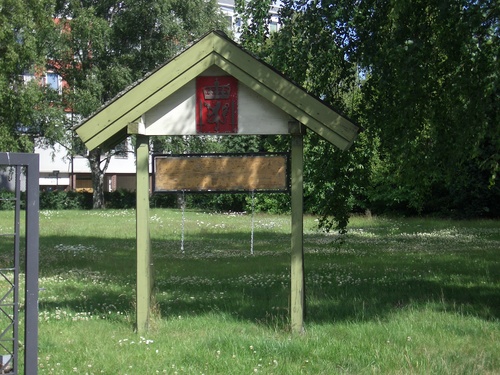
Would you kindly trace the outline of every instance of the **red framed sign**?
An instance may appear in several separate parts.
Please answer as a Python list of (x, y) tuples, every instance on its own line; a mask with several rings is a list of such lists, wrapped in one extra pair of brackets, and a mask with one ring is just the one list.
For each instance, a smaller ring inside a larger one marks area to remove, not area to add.
[(234, 77), (228, 76), (199, 76), (196, 81), (196, 113), (197, 133), (201, 134), (205, 133), (209, 134), (226, 133), (237, 133), (238, 129), (238, 81)]

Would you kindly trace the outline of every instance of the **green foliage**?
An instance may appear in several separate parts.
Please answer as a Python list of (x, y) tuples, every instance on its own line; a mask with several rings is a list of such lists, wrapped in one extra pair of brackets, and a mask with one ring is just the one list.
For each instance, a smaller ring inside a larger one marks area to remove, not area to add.
[[(254, 211), (259, 212), (273, 214), (289, 214), (291, 211), (291, 204), (290, 195), (285, 193), (256, 193), (253, 198), (254, 202), (253, 201)], [(247, 212), (250, 212), (252, 207), (252, 198), (250, 194), (246, 200)]]
[(208, 153), (213, 153), (224, 152), (224, 147), (223, 145), (225, 137), (205, 135), (199, 136), (187, 135), (185, 136), (158, 136), (152, 137), (151, 144), (153, 153), (160, 154), (185, 154)]
[(223, 151), (229, 153), (255, 153), (259, 152), (263, 150), (262, 143), (262, 137), (258, 136), (246, 135), (248, 136), (233, 136), (221, 137), (221, 144)]
[[(280, 32), (271, 37), (268, 60), (272, 65), (313, 94), (336, 108), (339, 113), (345, 112), (359, 120), (363, 119), (357, 110), (360, 98), (356, 65), (347, 58), (350, 48), (346, 38), (352, 30), (351, 24), (344, 19), (347, 12), (340, 4), (327, 5), (314, 1), (306, 4), (285, 2), (281, 14), (283, 24)], [(304, 194), (306, 211), (320, 216), (319, 225), (326, 230), (335, 229), (344, 233), (348, 221), (349, 215), (355, 205), (355, 198), (363, 192), (370, 171), (365, 167), (372, 152), (371, 137), (365, 136), (347, 152), (340, 152), (314, 134), (308, 134), (305, 139)], [(356, 202), (359, 206), (362, 202)]]
[[(190, 209), (220, 212), (250, 212), (252, 208), (252, 199), (250, 194), (243, 193), (235, 194), (217, 194), (185, 193), (184, 198), (185, 208)], [(92, 193), (68, 191), (51, 190), (51, 191), (40, 191), (40, 210), (87, 210), (93, 207)], [(253, 202), (255, 212), (264, 212), (277, 214), (290, 212), (290, 200), (288, 194), (276, 194), (256, 193)], [(136, 208), (136, 192), (122, 189), (111, 192), (104, 192), (105, 209), (125, 209)], [(180, 208), (183, 203), (182, 193), (169, 193), (167, 194), (152, 194), (150, 198), (150, 208)], [(0, 190), (0, 210), (14, 210), (14, 193), (6, 190)], [(24, 192), (22, 194), (22, 207), (24, 207)]]
[(242, 212), (246, 210), (246, 194), (226, 194), (224, 193), (220, 194), (208, 193), (206, 194), (200, 193), (194, 194), (185, 194), (186, 208), (193, 208), (210, 211), (219, 212)]
[(236, 12), (241, 16), (242, 20), (240, 30), (241, 34), (239, 42), (250, 51), (260, 56), (264, 50), (268, 38), (270, 34), (269, 25), (271, 18), (270, 12), (271, 6), (276, 2), (273, 0), (251, 0), (247, 1), (243, 0), (235, 0)]
[[(282, 27), (279, 33), (270, 35), (267, 28), (270, 3), (265, 0), (239, 3), (240, 13), (244, 15), (241, 41), (244, 47), (256, 54), (264, 57), (267, 62), (314, 95), (337, 107), (341, 111), (349, 110), (351, 115), (355, 114), (354, 101), (359, 89), (353, 86), (357, 79), (357, 72), (355, 64), (345, 58), (348, 52), (348, 46), (344, 43), (345, 37), (352, 29), (349, 24), (338, 22), (339, 17), (344, 16), (345, 10), (340, 6), (322, 6), (322, 2), (316, 1), (305, 3), (284, 2), (281, 12)], [(345, 230), (354, 200), (353, 196), (359, 193), (367, 176), (363, 166), (371, 149), (368, 140), (364, 142), (367, 151), (363, 150), (350, 156), (333, 150), (333, 146), (321, 141), (316, 135), (308, 134), (305, 140), (305, 190), (304, 195), (306, 211), (321, 215), (320, 226), (327, 230), (335, 228), (341, 232)], [(267, 138), (261, 148), (267, 150), (288, 150), (288, 143), (279, 138)], [(263, 207), (278, 211), (286, 210), (286, 203), (272, 196), (265, 198)], [(273, 209), (269, 206), (274, 200)], [(301, 7), (309, 11), (300, 11)]]
[[(87, 210), (92, 208), (92, 193), (85, 192), (63, 191), (54, 190), (50, 191), (40, 191), (40, 210)], [(105, 195), (106, 208), (111, 209), (117, 208), (122, 209), (134, 208), (136, 203), (136, 196), (134, 192), (123, 190), (119, 190), (112, 192), (106, 192)], [(6, 190), (0, 190), (0, 210), (10, 210), (14, 209), (14, 193)], [(157, 204), (153, 207), (167, 207), (159, 205), (157, 201), (153, 200)], [(24, 192), (20, 201), (24, 202)], [(22, 203), (22, 209), (25, 205)], [(173, 207), (173, 205), (169, 205), (168, 207)]]
[(15, 207), (15, 194), (12, 192), (5, 190), (0, 190), (0, 210), (13, 210)]
[[(398, 212), (408, 214), (442, 214), (460, 217), (498, 217), (500, 196), (498, 173), (500, 162), (500, 91), (500, 17), (497, 1), (458, 0), (446, 3), (424, 0), (390, 2), (345, 0), (331, 1), (283, 1), (281, 11), (282, 28), (279, 33), (268, 34), (270, 0), (253, 0), (249, 2), (237, 1), (237, 8), (243, 19), (241, 41), (244, 46), (315, 95), (349, 116), (367, 129), (347, 153), (338, 152), (312, 135), (306, 136), (305, 185), (306, 210), (319, 214), (325, 228), (344, 228), (350, 211)], [(165, 61), (208, 30), (225, 26), (215, 1), (192, 0), (132, 1), (123, 2), (86, 0), (22, 1), (3, 0), (0, 14), (0, 151), (30, 151), (41, 135), (47, 147), (61, 140), (68, 125), (63, 122), (64, 108), (70, 107), (83, 116), (87, 116), (130, 84)], [(180, 137), (153, 141), (155, 153), (283, 151), (288, 149), (288, 142), (279, 137)], [(45, 66), (49, 55), (49, 68), (55, 69), (70, 84), (71, 90), (63, 90), (62, 96), (36, 84), (24, 85), (19, 78), (26, 72), (37, 74)], [(211, 196), (199, 204), (215, 207), (246, 206), (242, 199)], [(279, 211), (286, 208), (286, 203), (276, 196), (259, 197), (263, 207)], [(102, 163), (106, 153), (99, 153), (94, 163)], [(72, 149), (73, 141), (68, 139), (62, 142)], [(53, 21), (54, 13), (62, 18), (58, 23)], [(95, 167), (95, 174), (103, 173), (102, 169)]]
[(92, 194), (85, 192), (61, 191), (54, 190), (56, 191), (40, 191), (40, 210), (63, 210), (92, 209)]
[[(269, 62), (310, 91), (348, 114), (366, 128), (365, 137), (349, 151), (353, 156), (336, 159), (333, 167), (327, 168), (326, 183), (336, 176), (338, 200), (354, 203), (354, 207), (373, 209), (380, 212), (394, 210), (406, 213), (437, 213), (461, 216), (498, 216), (498, 172), (500, 143), (499, 110), (499, 45), (500, 16), (496, 1), (475, 2), (467, 0), (439, 3), (428, 0), (390, 2), (341, 0), (332, 2), (314, 1), (308, 2), (284, 1), (281, 15), (283, 26), (280, 33), (271, 39)], [(307, 188), (321, 197), (322, 186), (328, 187), (318, 176), (320, 184)], [(317, 156), (315, 168), (324, 176), (325, 169), (320, 168), (322, 158)], [(335, 210), (347, 212), (337, 201)], [(325, 159), (337, 158), (325, 152)]]
[[(409, 206), (419, 211), (423, 211), (435, 185), (443, 185), (450, 195), (458, 190), (466, 192), (473, 181), (476, 188), (485, 191), (489, 183), (493, 184), (499, 143), (498, 122), (499, 110), (495, 102), (499, 100), (498, 83), (498, 26), (500, 21), (493, 2), (481, 2), (459, 1), (441, 5), (428, 1), (400, 2), (393, 6), (379, 7), (370, 19), (359, 20), (358, 32), (359, 36), (360, 62), (368, 70), (368, 78), (363, 88), (364, 98), (364, 109), (370, 116), (370, 125), (379, 133), (381, 158), (399, 189), (412, 191), (406, 198)], [(468, 174), (471, 164), (487, 172), (483, 177)], [(496, 151), (489, 145), (497, 145)]]
[(64, 113), (56, 95), (48, 89), (33, 82), (26, 84), (23, 80), (23, 74), (31, 73), (33, 78), (39, 73), (35, 68), (43, 66), (46, 53), (44, 42), (41, 38), (45, 33), (38, 33), (52, 22), (51, 1), (9, 0), (3, 0), (0, 9), (0, 150), (14, 152), (32, 152), (33, 146), (37, 137), (49, 137), (48, 144), (52, 144), (60, 138)]
[(127, 209), (136, 207), (136, 196), (135, 192), (132, 192), (128, 190), (120, 189), (112, 192), (108, 192), (104, 194), (105, 204), (106, 208), (111, 209)]
[(271, 64), (293, 80), (318, 97), (335, 106), (338, 110), (343, 111), (349, 109), (344, 100), (345, 93), (352, 93), (352, 84), (357, 78), (356, 66), (349, 57), (352, 47), (349, 43), (349, 37), (353, 30), (348, 7), (354, 5), (347, 1), (328, 2), (314, 1), (305, 3), (289, 1), (284, 1), (281, 13), (282, 29), (271, 38), (272, 46), (269, 59)]
[(179, 199), (178, 194), (172, 193), (170, 194), (152, 194), (150, 198), (150, 207), (153, 208), (174, 208), (181, 204), (181, 199)]

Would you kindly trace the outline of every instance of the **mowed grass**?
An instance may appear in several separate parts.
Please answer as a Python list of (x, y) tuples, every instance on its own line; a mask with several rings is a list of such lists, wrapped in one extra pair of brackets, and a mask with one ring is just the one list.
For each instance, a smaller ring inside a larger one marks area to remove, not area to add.
[[(48, 374), (370, 374), (500, 374), (500, 223), (496, 221), (449, 221), (424, 219), (352, 218), (345, 244), (337, 247), (335, 235), (317, 231), (314, 218), (307, 217), (305, 225), (306, 333), (294, 336), (289, 329), (290, 220), (288, 216), (255, 215), (254, 255), (250, 255), (251, 215), (215, 214), (190, 211), (185, 212), (184, 252), (181, 251), (182, 213), (177, 210), (152, 210), (150, 223), (154, 263), (155, 287), (154, 309), (149, 332), (141, 337), (133, 332), (135, 317), (135, 210), (105, 210), (101, 211), (41, 211), (40, 216), (39, 374)], [(0, 211), (0, 228), (8, 228), (12, 215)]]

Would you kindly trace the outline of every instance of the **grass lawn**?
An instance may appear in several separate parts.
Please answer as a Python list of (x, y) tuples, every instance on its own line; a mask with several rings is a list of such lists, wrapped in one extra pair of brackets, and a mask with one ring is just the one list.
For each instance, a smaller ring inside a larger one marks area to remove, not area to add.
[[(291, 335), (289, 327), (290, 220), (288, 216), (255, 215), (254, 255), (250, 254), (251, 216), (235, 214), (213, 214), (189, 211), (185, 213), (184, 252), (181, 251), (182, 213), (176, 210), (151, 210), (151, 230), (155, 275), (154, 315), (149, 333), (143, 338), (133, 332), (135, 308), (135, 210), (105, 210), (101, 211), (41, 211), (40, 218), (39, 374), (46, 374), (331, 374), (500, 374), (500, 221), (450, 221), (427, 219), (352, 218), (345, 244), (337, 247), (334, 235), (317, 232), (314, 218), (305, 218), (305, 254), (307, 313), (305, 335)], [(12, 214), (0, 211), (0, 229), (9, 227)]]

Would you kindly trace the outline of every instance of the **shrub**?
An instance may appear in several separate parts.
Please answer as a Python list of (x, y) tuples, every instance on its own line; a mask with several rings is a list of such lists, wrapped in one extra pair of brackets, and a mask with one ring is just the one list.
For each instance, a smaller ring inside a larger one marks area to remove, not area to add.
[(105, 192), (104, 196), (105, 204), (106, 208), (121, 209), (134, 208), (136, 205), (136, 194), (135, 192), (123, 189), (121, 189), (111, 192)]
[(59, 191), (44, 191), (40, 192), (40, 209), (54, 210), (75, 209), (92, 209), (92, 193), (86, 192), (63, 191)]
[(14, 193), (6, 190), (1, 190), (0, 193), (0, 210), (11, 210), (15, 208), (15, 203), (14, 199), (15, 197)]
[(166, 194), (152, 194), (150, 198), (150, 207), (153, 208), (174, 208), (178, 206), (178, 194), (174, 193), (168, 193)]

